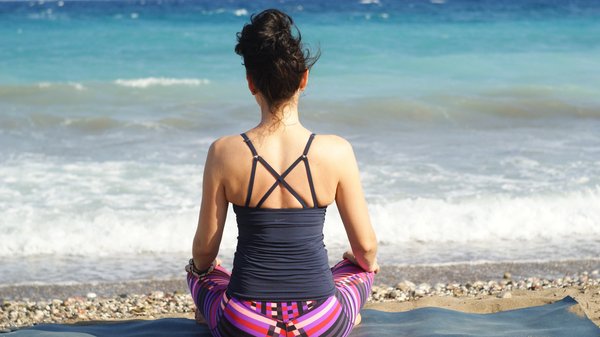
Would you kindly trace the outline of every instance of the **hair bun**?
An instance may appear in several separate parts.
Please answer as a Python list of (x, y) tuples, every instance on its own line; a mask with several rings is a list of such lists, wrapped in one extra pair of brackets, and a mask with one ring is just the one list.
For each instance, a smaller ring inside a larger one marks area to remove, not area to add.
[[(315, 63), (318, 57), (310, 57), (309, 50), (303, 51), (301, 40), (301, 35), (290, 16), (276, 9), (269, 9), (251, 16), (251, 22), (243, 27), (242, 31), (237, 34), (237, 44), (234, 51), (243, 57), (244, 64), (255, 85), (268, 101), (273, 109), (277, 108), (278, 104), (292, 97), (297, 90), (303, 73)], [(297, 38), (292, 32), (292, 27), (296, 28)]]

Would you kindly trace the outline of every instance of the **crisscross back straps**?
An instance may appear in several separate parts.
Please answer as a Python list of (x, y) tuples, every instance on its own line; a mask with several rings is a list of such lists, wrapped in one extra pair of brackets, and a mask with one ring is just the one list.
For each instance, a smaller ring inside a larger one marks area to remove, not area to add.
[(256, 207), (260, 208), (264, 202), (270, 195), (275, 189), (280, 182), (299, 202), (304, 209), (308, 207), (297, 192), (284, 180), (285, 178), (301, 160), (301, 158), (296, 159), (288, 168), (283, 174), (279, 175), (263, 158), (259, 157), (259, 160), (265, 167), (276, 179), (274, 183), (264, 195), (258, 203)]
[(308, 207), (297, 192), (285, 181), (285, 177), (302, 161), (304, 162), (314, 207), (318, 207), (316, 195), (307, 155), (315, 135), (314, 133), (310, 135), (302, 155), (293, 162), (281, 175), (274, 170), (271, 165), (258, 154), (254, 146), (245, 133), (240, 134), (251, 151), (253, 156), (253, 160), (247, 195), (245, 205), (245, 207), (249, 207), (254, 183), (257, 164), (258, 161), (263, 165), (276, 180), (272, 186), (267, 191), (260, 200), (256, 206), (259, 209), (262, 205), (279, 184), (282, 184), (299, 202), (304, 209)]

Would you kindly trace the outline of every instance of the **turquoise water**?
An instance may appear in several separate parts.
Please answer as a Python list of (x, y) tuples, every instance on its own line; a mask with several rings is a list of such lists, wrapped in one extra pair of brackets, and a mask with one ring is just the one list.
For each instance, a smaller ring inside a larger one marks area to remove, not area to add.
[[(374, 225), (380, 239), (382, 264), (425, 264), (498, 261), (554, 260), (596, 258), (600, 255), (600, 45), (600, 4), (596, 1), (276, 1), (192, 1), (0, 1), (0, 213), (0, 284), (174, 277), (182, 269), (172, 261), (186, 261), (199, 207), (202, 167), (209, 143), (219, 136), (243, 131), (257, 124), (258, 110), (246, 87), (242, 60), (233, 52), (235, 36), (252, 13), (268, 7), (280, 7), (293, 15), (309, 48), (323, 54), (311, 72), (310, 84), (300, 103), (305, 125), (317, 133), (338, 133), (348, 138), (355, 148)], [(333, 261), (345, 248), (343, 228), (334, 206), (329, 209), (325, 237)], [(230, 213), (221, 252), (225, 261), (231, 258), (235, 244), (235, 224)], [(80, 271), (81, 262), (93, 260), (96, 267)], [(24, 272), (33, 267), (43, 271), (44, 278)], [(137, 267), (118, 266), (124, 261)]]

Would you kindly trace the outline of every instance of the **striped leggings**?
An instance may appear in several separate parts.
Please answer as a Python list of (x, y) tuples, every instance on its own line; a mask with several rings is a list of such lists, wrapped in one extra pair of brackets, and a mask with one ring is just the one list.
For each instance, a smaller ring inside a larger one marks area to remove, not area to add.
[(320, 336), (342, 337), (348, 335), (352, 329), (357, 316), (370, 294), (374, 274), (363, 270), (346, 259), (331, 268), (333, 274), (336, 290), (334, 295), (326, 299), (310, 301), (290, 301), (284, 302), (250, 301), (230, 297), (226, 292), (230, 277), (230, 272), (219, 266), (208, 275), (200, 279), (188, 273), (187, 279), (191, 294), (197, 308), (205, 319), (213, 336), (217, 337), (240, 336), (265, 336), (282, 337), (301, 336), (305, 337)]

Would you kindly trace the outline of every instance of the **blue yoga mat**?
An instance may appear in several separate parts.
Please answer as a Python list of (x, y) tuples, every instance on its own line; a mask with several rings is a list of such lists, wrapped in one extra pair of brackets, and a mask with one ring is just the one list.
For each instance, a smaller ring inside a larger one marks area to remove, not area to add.
[[(413, 337), (454, 336), (510, 337), (527, 336), (562, 337), (566, 336), (589, 337), (600, 337), (600, 329), (587, 318), (578, 316), (567, 309), (577, 303), (572, 297), (566, 297), (560, 301), (551, 304), (490, 314), (472, 314), (438, 308), (421, 308), (406, 312), (385, 312), (374, 310), (364, 310), (362, 323), (352, 332), (351, 337), (385, 337), (408, 336)], [(110, 337), (114, 336), (129, 337), (211, 337), (206, 326), (197, 325), (192, 319), (170, 318), (165, 319), (92, 324), (63, 325), (57, 324), (43, 324), (9, 333), (2, 336), (11, 337)]]

